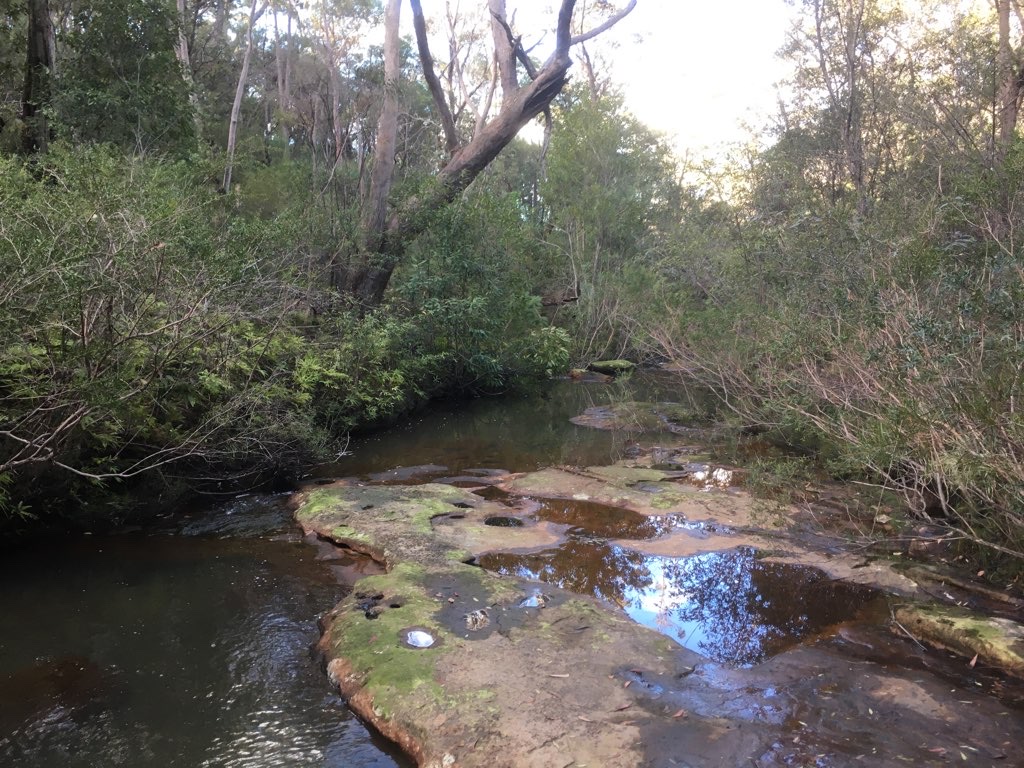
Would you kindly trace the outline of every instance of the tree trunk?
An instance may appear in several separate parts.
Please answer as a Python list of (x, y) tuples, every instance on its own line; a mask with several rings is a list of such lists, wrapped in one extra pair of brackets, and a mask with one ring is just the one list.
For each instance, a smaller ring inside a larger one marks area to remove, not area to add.
[[(389, 0), (386, 18), (385, 56), (385, 101), (379, 124), (372, 183), (363, 218), (364, 243), (362, 258), (350, 268), (345, 283), (350, 294), (364, 306), (379, 305), (398, 260), (410, 241), (423, 230), (427, 212), (449, 204), (490, 164), (528, 122), (546, 110), (567, 82), (571, 46), (590, 39), (611, 27), (634, 9), (637, 0), (630, 0), (626, 7), (589, 32), (573, 37), (571, 33), (571, 22), (576, 0), (561, 0), (557, 21), (555, 51), (539, 70), (531, 73), (531, 82), (504, 93), (500, 111), (466, 145), (456, 149), (445, 166), (437, 173), (435, 183), (426, 194), (404, 201), (389, 219), (387, 215), (387, 198), (394, 169), (394, 146), (397, 129), (398, 25), (399, 0)], [(521, 62), (525, 57), (520, 49), (513, 45), (514, 58)], [(489, 0), (489, 8), (503, 10), (504, 4)], [(431, 67), (430, 58), (421, 55), (421, 64)], [(502, 32), (508, 37), (502, 16)], [(503, 83), (512, 81), (503, 74)]]
[(998, 27), (997, 73), (999, 88), (997, 100), (996, 137), (994, 152), (996, 163), (1000, 165), (1004, 162), (1015, 135), (1020, 105), (1022, 84), (1020, 67), (1016, 65), (1013, 47), (1010, 38), (1010, 10), (1011, 0), (996, 0)]
[(55, 43), (54, 30), (50, 16), (48, 0), (28, 0), (27, 57), (22, 102), (22, 119), (25, 125), (23, 148), (27, 154), (46, 152), (49, 144), (50, 130), (45, 110), (51, 96), (51, 82), (55, 65)]
[(399, 31), (401, 0), (388, 0), (385, 13), (385, 21), (383, 105), (377, 126), (374, 162), (370, 180), (370, 189), (363, 214), (364, 249), (371, 254), (381, 250), (387, 215), (388, 198), (394, 174), (399, 108), (398, 98), (400, 71), (400, 48), (401, 42)]
[(328, 52), (329, 80), (330, 118), (333, 141), (333, 154), (335, 163), (339, 162), (342, 155), (343, 148), (341, 144), (342, 132), (340, 115), (341, 107), (341, 82), (332, 42), (327, 44)]
[(198, 96), (196, 90), (186, 30), (188, 18), (186, 0), (177, 0), (178, 22), (178, 41), (175, 47), (175, 53), (182, 71), (182, 77), (186, 86), (197, 138), (201, 138), (201, 130), (202, 126), (200, 114)]
[(253, 46), (253, 26), (266, 9), (266, 1), (257, 12), (257, 0), (252, 0), (250, 8), (245, 50), (243, 56), (243, 60), (230, 117), (227, 147), (227, 159), (223, 181), (223, 190), (225, 194), (230, 193), (235, 149), (237, 141), (237, 132), (240, 116), (241, 106), (244, 96)]
[(291, 42), (291, 18), (290, 9), (288, 9), (289, 26), (287, 39), (289, 47), (288, 51), (282, 55), (281, 39), (278, 22), (277, 13), (274, 13), (275, 57), (277, 74), (278, 106), (280, 113), (278, 123), (283, 142), (283, 152), (286, 160), (290, 157), (290, 101), (288, 71), (288, 58), (290, 54)]

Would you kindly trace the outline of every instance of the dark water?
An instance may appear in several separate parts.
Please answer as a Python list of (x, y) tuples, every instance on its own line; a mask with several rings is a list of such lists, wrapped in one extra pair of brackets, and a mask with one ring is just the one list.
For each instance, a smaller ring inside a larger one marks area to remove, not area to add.
[[(368, 476), (396, 468), (434, 465), (434, 469), (407, 479), (417, 482), (461, 473), (472, 468), (504, 469), (512, 472), (529, 471), (560, 464), (583, 466), (605, 464), (622, 457), (632, 443), (632, 435), (577, 426), (568, 421), (590, 407), (631, 400), (667, 400), (687, 402), (692, 395), (675, 376), (648, 374), (606, 384), (586, 385), (560, 381), (538, 396), (495, 398), (442, 405), (407, 422), (353, 442), (348, 447), (350, 454), (318, 469), (318, 473), (327, 476)], [(400, 471), (392, 473), (398, 478), (406, 474)]]
[(346, 708), (311, 655), (310, 647), (318, 636), (316, 619), (340, 597), (336, 572), (358, 573), (359, 562), (318, 562), (316, 549), (299, 538), (279, 497), (240, 501), (160, 534), (90, 537), (4, 554), (0, 569), (0, 765), (12, 768), (71, 766), (302, 766), (401, 766)]

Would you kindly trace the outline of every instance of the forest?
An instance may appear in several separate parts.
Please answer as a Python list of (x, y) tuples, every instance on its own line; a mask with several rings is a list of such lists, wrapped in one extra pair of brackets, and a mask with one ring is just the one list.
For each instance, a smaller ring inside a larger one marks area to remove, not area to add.
[(123, 520), (143, 486), (149, 498), (286, 481), (313, 463), (345, 453), (348, 435), (400, 417), (433, 398), (498, 394), (530, 386), (592, 360), (611, 357), (671, 366), (715, 393), (728, 420), (793, 449), (768, 469), (781, 484), (813, 470), (866, 485), (916, 518), (939, 522), (984, 559), (1024, 563), (1024, 247), (1024, 152), (1017, 131), (1024, 86), (1024, 14), (1017, 0), (795, 0), (795, 24), (779, 48), (793, 75), (781, 86), (778, 113), (725, 159), (679, 159), (668, 141), (631, 114), (601, 35), (628, 22), (636, 1), (567, 0), (522, 27), (507, 2), (363, 0), (92, 0), (0, 0), (0, 530), (7, 535), (99, 516)]

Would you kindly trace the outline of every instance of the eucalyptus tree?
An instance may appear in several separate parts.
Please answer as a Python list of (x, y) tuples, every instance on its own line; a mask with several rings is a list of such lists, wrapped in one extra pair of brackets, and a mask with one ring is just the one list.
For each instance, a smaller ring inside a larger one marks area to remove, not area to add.
[(803, 0), (803, 15), (795, 25), (782, 54), (794, 64), (795, 73), (791, 84), (794, 97), (781, 111), (782, 133), (795, 130), (814, 134), (827, 145), (817, 154), (817, 170), (806, 168), (818, 177), (808, 180), (821, 188), (831, 205), (851, 200), (859, 215), (865, 215), (884, 177), (901, 155), (900, 97), (910, 82), (913, 62), (905, 46), (905, 13), (897, 0)]
[[(699, 255), (688, 254), (671, 265), (664, 264), (667, 245), (676, 238), (681, 202), (675, 167), (667, 144), (625, 110), (620, 95), (610, 95), (595, 99), (589, 80), (566, 89), (553, 108), (555, 128), (547, 160), (547, 175), (541, 186), (541, 198), (546, 202), (545, 240), (558, 257), (559, 271), (547, 277), (545, 301), (552, 305), (574, 303), (575, 334), (582, 357), (624, 354), (632, 342), (630, 325), (653, 308), (651, 299), (668, 281), (681, 288), (679, 277)], [(635, 289), (639, 281), (644, 286), (638, 294)]]
[(176, 7), (161, 0), (94, 0), (87, 5), (71, 7), (57, 28), (57, 72), (52, 97), (53, 111), (65, 136), (73, 142), (110, 143), (138, 153), (156, 150), (184, 153), (194, 148), (195, 128), (188, 90), (178, 59), (180, 25)]
[(222, 186), (225, 193), (230, 193), (239, 120), (241, 111), (242, 101), (246, 91), (249, 68), (254, 46), (254, 26), (266, 10), (269, 3), (265, 0), (258, 6), (258, 0), (251, 1), (246, 27), (245, 44), (239, 76), (231, 111), (226, 151), (227, 157)]
[(389, 196), (395, 171), (393, 137), (399, 117), (399, 38), (400, 0), (389, 0), (385, 16), (385, 70), (384, 103), (378, 124), (373, 174), (362, 217), (362, 234), (357, 252), (352, 254), (343, 276), (343, 288), (365, 307), (380, 304), (394, 270), (407, 245), (424, 228), (424, 213), (450, 203), (496, 158), (526, 124), (545, 111), (568, 82), (572, 48), (608, 30), (633, 10), (636, 0), (630, 2), (590, 30), (573, 35), (572, 26), (576, 0), (561, 0), (554, 26), (555, 49), (545, 62), (538, 64), (532, 60), (510, 23), (504, 0), (489, 0), (488, 9), (496, 23), (492, 25), (492, 38), (498, 62), (501, 97), (499, 110), (469, 139), (462, 136), (436, 72), (429, 47), (424, 16), (419, 0), (411, 0), (420, 63), (443, 131), (447, 160), (437, 169), (432, 186), (392, 207)]
[(352, 54), (362, 41), (370, 25), (379, 18), (379, 0), (321, 0), (311, 8), (310, 27), (313, 41), (326, 69), (327, 93), (323, 103), (327, 108), (326, 118), (330, 143), (327, 159), (334, 165), (340, 162), (350, 137), (351, 121), (347, 119), (348, 109), (344, 102), (347, 90), (343, 81), (344, 72), (350, 69)]
[(25, 125), (24, 148), (26, 152), (45, 152), (49, 143), (50, 128), (46, 113), (50, 98), (51, 83), (55, 65), (55, 40), (48, 0), (28, 0), (28, 11), (27, 56), (22, 104), (22, 119)]

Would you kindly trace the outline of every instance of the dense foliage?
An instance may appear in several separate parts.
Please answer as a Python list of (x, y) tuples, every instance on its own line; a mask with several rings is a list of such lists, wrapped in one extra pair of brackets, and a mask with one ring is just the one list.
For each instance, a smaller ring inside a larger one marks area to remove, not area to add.
[[(714, 387), (743, 422), (764, 425), (782, 439), (814, 451), (834, 472), (898, 493), (917, 517), (948, 526), (954, 539), (982, 546), (983, 551), (1020, 558), (1024, 552), (1024, 422), (1019, 409), (1024, 388), (1024, 260), (1019, 236), (1023, 202), (1021, 145), (1014, 132), (1002, 132), (1004, 84), (1018, 75), (1000, 69), (998, 24), (990, 9), (955, 3), (905, 4), (885, 1), (809, 0), (784, 52), (793, 65), (792, 99), (767, 135), (767, 148), (744, 153), (733, 168), (706, 175), (691, 188), (690, 231), (678, 242), (678, 257), (650, 266), (650, 280), (665, 283), (687, 272), (695, 290), (687, 300), (678, 293), (644, 340)], [(714, 190), (730, 189), (725, 202)]]
[[(167, 0), (104, 0), (84, 6), (50, 3), (57, 63), (48, 81), (49, 154), (26, 157), (21, 107), (24, 58), (10, 53), (28, 34), (23, 5), (0, 1), (0, 518), (10, 524), (61, 505), (143, 482), (196, 487), (233, 478), (253, 483), (342, 451), (349, 431), (393, 416), (440, 392), (496, 393), (602, 355), (672, 361), (717, 391), (738, 420), (811, 453), (835, 473), (902, 495), (911, 514), (948, 526), (956, 537), (1005, 556), (1024, 554), (1024, 362), (1023, 152), (1016, 132), (1024, 41), (1007, 0), (983, 7), (965, 0), (800, 0), (797, 24), (781, 49), (793, 72), (777, 120), (728, 162), (680, 168), (663, 140), (628, 113), (606, 74), (582, 59), (585, 73), (553, 102), (551, 143), (514, 142), (463, 195), (430, 211), (407, 204), (418, 216), (381, 305), (355, 303), (340, 289), (362, 246), (362, 216), (385, 95), (400, 99), (392, 206), (429, 199), (446, 158), (436, 106), (409, 41), (400, 50), (401, 85), (385, 86), (384, 54), (365, 37), (382, 12), (371, 0), (338, 0), (305, 10), (285, 1), (264, 6), (185, 2), (185, 16)], [(455, 127), (468, 135), (483, 123), (494, 90), (486, 14), (453, 13), (437, 22), (451, 54), (439, 69)]]

